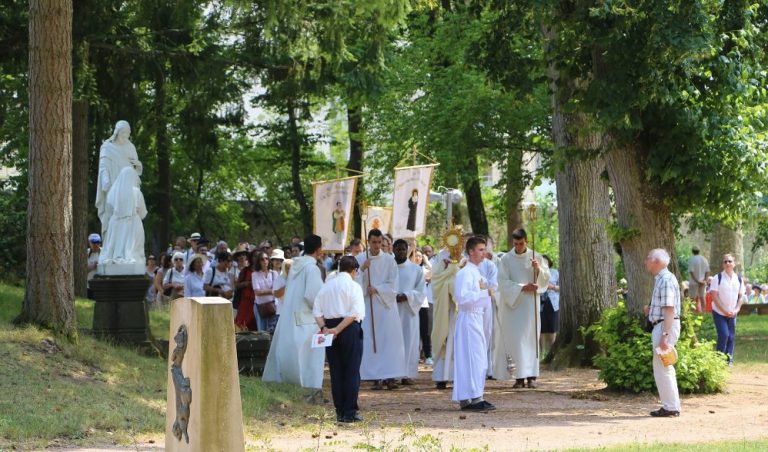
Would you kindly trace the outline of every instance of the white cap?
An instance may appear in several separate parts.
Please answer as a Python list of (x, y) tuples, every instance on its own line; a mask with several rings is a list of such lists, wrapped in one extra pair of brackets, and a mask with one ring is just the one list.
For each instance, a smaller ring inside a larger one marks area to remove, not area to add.
[(200, 240), (201, 238), (201, 234), (197, 232), (195, 232), (191, 234), (188, 240)]
[(101, 243), (101, 238), (99, 234), (97, 233), (93, 233), (88, 236), (88, 238), (89, 242), (94, 243)]
[(172, 257), (174, 260), (178, 258), (183, 260), (184, 258), (184, 254), (180, 252), (175, 252)]

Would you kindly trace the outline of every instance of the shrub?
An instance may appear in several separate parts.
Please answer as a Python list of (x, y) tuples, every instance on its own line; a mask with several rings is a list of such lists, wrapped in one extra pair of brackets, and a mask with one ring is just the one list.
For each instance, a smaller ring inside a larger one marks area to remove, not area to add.
[[(623, 302), (619, 302), (615, 307), (604, 310), (600, 321), (586, 330), (586, 334), (591, 334), (602, 349), (602, 353), (596, 356), (593, 361), (600, 370), (599, 376), (610, 388), (638, 392), (650, 392), (656, 389), (653, 375), (652, 364), (651, 335), (643, 329), (639, 320), (630, 315)], [(681, 320), (681, 336), (676, 347), (679, 359), (676, 365), (678, 387), (681, 393), (707, 393), (718, 392), (724, 388), (727, 376), (727, 361), (721, 353), (715, 351), (713, 341), (699, 340), (697, 333), (705, 323), (702, 315), (690, 314), (689, 303), (685, 303)]]

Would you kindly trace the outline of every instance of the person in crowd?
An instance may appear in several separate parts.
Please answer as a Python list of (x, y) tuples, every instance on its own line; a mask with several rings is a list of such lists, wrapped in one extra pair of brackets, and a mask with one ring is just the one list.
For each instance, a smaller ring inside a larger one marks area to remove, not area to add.
[(712, 276), (708, 276), (706, 281), (707, 285), (707, 291), (705, 297), (705, 313), (712, 313), (712, 306), (714, 298), (714, 294), (711, 291)]
[(254, 308), (254, 316), (256, 317), (259, 329), (270, 333), (274, 333), (277, 323), (275, 298), (273, 292), (274, 282), (278, 275), (276, 271), (272, 270), (269, 257), (266, 253), (260, 251), (255, 254), (256, 261), (251, 278), (252, 286), (255, 295)]
[(726, 253), (723, 257), (722, 271), (713, 277), (710, 289), (713, 295), (713, 318), (717, 333), (717, 339), (716, 350), (727, 355), (729, 364), (733, 365), (736, 328), (736, 319), (745, 297), (746, 289), (741, 276), (735, 273), (734, 269), (736, 264), (734, 255)]
[(195, 255), (190, 259), (190, 263), (187, 267), (187, 273), (184, 280), (184, 297), (188, 298), (193, 297), (202, 297), (206, 296), (204, 286), (205, 279), (204, 278), (203, 266), (205, 257), (201, 255)]
[(418, 366), (420, 355), (420, 349), (419, 312), (426, 297), (424, 275), (422, 268), (408, 259), (409, 247), (406, 241), (398, 238), (393, 245), (394, 258), (398, 268), (398, 288), (396, 299), (402, 330), (405, 355), (405, 372), (401, 381), (403, 385), (415, 385), (414, 379), (418, 378)]
[(291, 246), (291, 250), (290, 253), (291, 259), (295, 259), (296, 258), (301, 257), (302, 251), (302, 249), (301, 245), (297, 244)]
[(748, 304), (761, 304), (766, 302), (762, 294), (762, 289), (761, 285), (755, 282), (752, 287), (752, 292), (749, 296), (748, 300)]
[(273, 293), (275, 297), (276, 309), (278, 320), (283, 306), (286, 289), (286, 284), (291, 267), (293, 263), (293, 259), (287, 259), (283, 261), (280, 273), (275, 280), (273, 287)]
[(652, 334), (653, 363), (654, 377), (661, 401), (663, 406), (649, 414), (654, 417), (676, 417), (680, 415), (681, 405), (674, 366), (665, 366), (657, 352), (657, 348), (664, 352), (674, 347), (680, 337), (680, 318), (681, 308), (680, 287), (674, 274), (667, 269), (671, 258), (665, 249), (653, 249), (647, 256), (645, 262), (647, 271), (654, 276), (654, 286), (650, 304), (646, 305), (645, 312), (653, 327)]
[(205, 254), (207, 253), (202, 253), (198, 250), (202, 237), (200, 233), (194, 231), (187, 240), (189, 246), (184, 252), (184, 264), (187, 269), (188, 265), (193, 256), (197, 254)]
[(459, 403), (462, 410), (485, 412), (495, 410), (495, 406), (484, 400), (484, 392), (488, 363), (488, 347), (485, 331), (485, 311), (491, 308), (493, 290), (486, 278), (482, 276), (478, 265), (486, 260), (486, 243), (482, 237), (471, 237), (466, 242), (467, 264), (457, 273), (454, 283), (454, 296), (458, 309), (454, 340), (454, 384), (452, 400)]
[[(159, 267), (157, 265), (157, 261), (154, 255), (151, 254), (146, 257), (146, 263), (145, 274), (153, 283), (158, 272)], [(150, 284), (147, 290), (145, 298), (147, 304), (154, 305), (156, 300), (157, 292), (156, 288), (154, 284)]]
[(377, 229), (371, 229), (368, 234), (369, 253), (356, 256), (361, 271), (356, 278), (363, 290), (365, 297), (366, 316), (363, 324), (364, 338), (364, 349), (361, 367), (361, 379), (374, 381), (374, 389), (379, 390), (385, 386), (390, 390), (398, 388), (394, 380), (406, 375), (404, 346), (402, 328), (396, 297), (399, 288), (397, 263), (392, 255), (385, 253), (382, 247), (384, 235)]
[(229, 300), (233, 297), (234, 291), (234, 283), (229, 272), (232, 261), (231, 254), (225, 250), (216, 255), (216, 264), (211, 266), (204, 274), (204, 289), (206, 292), (206, 296), (213, 297), (220, 297)]
[(422, 253), (427, 261), (431, 261), (434, 255), (434, 250), (432, 246), (430, 245), (424, 245), (422, 248)]
[(768, 284), (762, 284), (761, 289), (763, 297), (763, 303), (768, 303)]
[(411, 257), (413, 263), (422, 269), (425, 286), (423, 302), (419, 310), (419, 332), (421, 344), (421, 351), (424, 359), (424, 363), (429, 366), (433, 366), (431, 339), (431, 322), (432, 312), (431, 289), (430, 284), (432, 276), (432, 272), (431, 267), (421, 251), (416, 250)]
[(241, 264), (242, 268), (236, 280), (235, 286), (239, 293), (239, 299), (235, 321), (236, 328), (241, 331), (254, 331), (258, 329), (257, 319), (255, 313), (255, 296), (252, 279), (261, 253), (257, 250), (250, 252), (250, 257), (246, 258)]
[(499, 306), (499, 322), (501, 331), (500, 342), (496, 348), (493, 377), (500, 380), (506, 380), (510, 377), (507, 354), (515, 364), (515, 380), (514, 389), (527, 387), (534, 390), (537, 386), (537, 378), (540, 372), (539, 365), (540, 356), (539, 352), (540, 320), (540, 300), (539, 295), (547, 290), (550, 277), (550, 273), (540, 254), (534, 252), (527, 247), (527, 232), (523, 229), (516, 229), (511, 236), (513, 249), (500, 260), (498, 279), (500, 291)]
[(688, 284), (689, 296), (696, 304), (696, 312), (702, 313), (705, 307), (705, 302), (707, 282), (710, 272), (710, 268), (709, 263), (705, 257), (700, 254), (700, 250), (698, 246), (694, 245), (691, 250), (692, 255), (688, 262), (689, 279)]
[[(480, 274), (486, 282), (492, 298), (490, 306), (487, 306), (484, 313), (484, 330), (487, 348), (487, 378), (493, 380), (494, 378), (492, 374), (495, 350), (494, 331), (496, 329), (498, 313), (494, 307), (496, 294), (498, 291), (498, 268), (497, 264), (498, 260), (492, 253), (492, 249), (493, 240), (488, 236), (477, 236), (485, 241), (485, 257), (477, 266)], [(474, 235), (468, 234), (465, 240), (465, 244)], [(469, 260), (465, 250), (464, 255), (465, 262)]]
[(381, 248), (384, 253), (392, 256), (393, 252), (392, 248), (393, 240), (392, 236), (388, 233), (383, 235), (382, 240), (382, 244)]
[(318, 293), (313, 305), (313, 314), (321, 333), (334, 336), (330, 347), (326, 347), (326, 355), (329, 366), (332, 396), (338, 422), (347, 423), (358, 422), (363, 420), (359, 414), (358, 397), (361, 378), (360, 369), (363, 352), (363, 345), (361, 323), (365, 316), (365, 309), (363, 291), (355, 281), (359, 264), (354, 256), (344, 256), (339, 263), (338, 276), (327, 283)]
[(431, 340), (434, 361), (432, 379), (435, 383), (436, 388), (440, 390), (446, 390), (449, 382), (453, 381), (454, 361), (454, 341), (457, 309), (453, 293), (455, 278), (460, 266), (459, 262), (454, 262), (447, 248), (443, 248), (432, 258), (432, 279), (431, 283), (433, 298), (433, 318)]
[(92, 289), (90, 287), (90, 282), (94, 277), (96, 273), (101, 249), (101, 236), (97, 233), (93, 233), (88, 236), (89, 246), (87, 253), (87, 299), (95, 299)]
[[(329, 253), (327, 254), (326, 254), (323, 260), (323, 263), (326, 273), (330, 273), (336, 261), (335, 254)], [(338, 267), (335, 268), (338, 269)]]
[(186, 248), (187, 239), (182, 236), (177, 236), (174, 241), (173, 245), (168, 247), (166, 253), (169, 258), (176, 252), (185, 252)]
[(208, 242), (207, 239), (201, 238), (197, 248), (199, 255), (203, 257), (203, 267), (205, 273), (210, 269), (212, 259), (209, 252), (207, 245)]
[(272, 241), (268, 239), (265, 239), (265, 240), (261, 242), (259, 246), (259, 250), (263, 252), (268, 256), (271, 256), (274, 249), (274, 247)]
[(278, 273), (282, 270), (282, 266), (285, 259), (285, 255), (283, 249), (275, 249), (270, 256), (270, 269)]
[(559, 316), (559, 296), (560, 292), (559, 277), (559, 271), (554, 267), (554, 263), (549, 256), (545, 255), (543, 257), (550, 271), (550, 279), (547, 287), (547, 291), (541, 295), (541, 338), (540, 342), (541, 356), (545, 356), (548, 354), (555, 342), (559, 328), (560, 321)]
[(185, 286), (186, 282), (185, 278), (184, 257), (184, 253), (180, 252), (175, 252), (172, 257), (172, 266), (164, 272), (162, 283), (162, 289), (164, 296), (164, 300), (166, 303), (178, 298), (185, 296)]
[(350, 248), (349, 254), (352, 256), (356, 257), (362, 253), (363, 251), (363, 247), (362, 243), (360, 239), (353, 239), (350, 243), (349, 249)]
[(290, 244), (291, 247), (295, 246), (299, 246), (302, 242), (302, 241), (301, 237), (297, 236), (293, 236), (291, 239)]
[[(158, 307), (166, 306), (168, 298), (164, 295), (163, 284), (164, 275), (169, 271), (172, 266), (172, 256), (164, 252), (160, 254), (159, 266), (152, 280), (152, 283), (155, 288), (156, 297), (154, 303)], [(182, 281), (182, 289), (183, 287), (183, 279)], [(182, 269), (183, 271), (183, 264)]]
[(311, 347), (311, 338), (318, 330), (312, 310), (315, 299), (323, 284), (320, 271), (316, 264), (317, 258), (322, 255), (322, 239), (316, 235), (310, 235), (304, 239), (305, 255), (295, 259), (288, 275), (281, 316), (289, 321), (278, 322), (270, 347), (263, 374), (263, 381), (290, 383), (321, 391), (322, 386), (325, 355), (322, 349)]

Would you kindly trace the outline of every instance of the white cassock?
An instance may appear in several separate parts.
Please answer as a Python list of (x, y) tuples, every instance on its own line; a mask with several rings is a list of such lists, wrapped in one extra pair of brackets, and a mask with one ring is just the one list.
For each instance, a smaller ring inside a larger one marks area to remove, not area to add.
[[(480, 273), (478, 266), (469, 262), (457, 273), (454, 286), (454, 300), (458, 306), (454, 342), (454, 374), (453, 401), (460, 401), (471, 400), (483, 396), (487, 372), (487, 345), (484, 324), (484, 316), (487, 309), (491, 307), (491, 298), (487, 288), (488, 282)], [(481, 285), (486, 288), (481, 290)]]
[[(365, 304), (366, 314), (362, 324), (363, 334), (363, 353), (360, 371), (361, 380), (378, 380), (394, 378), (401, 378), (406, 374), (405, 361), (405, 355), (401, 322), (396, 300), (396, 294), (399, 287), (398, 280), (398, 268), (393, 256), (381, 251), (378, 255), (369, 257), (371, 261), (369, 269), (358, 273), (356, 280), (361, 286), (365, 295)], [(368, 258), (365, 254), (361, 254), (356, 257), (361, 268)], [(371, 286), (379, 292), (371, 298), (368, 294), (367, 289), (370, 281)], [(375, 334), (376, 352), (374, 352), (374, 332)]]
[(322, 389), (325, 352), (323, 348), (311, 348), (311, 336), (319, 331), (313, 315), (314, 300), (323, 285), (321, 274), (314, 257), (303, 257), (293, 259), (293, 265), (289, 273), (279, 319), (273, 337), (264, 370), (262, 381), (291, 383), (307, 388)]
[[(507, 380), (513, 377), (519, 379), (539, 376), (539, 359), (537, 355), (540, 330), (540, 294), (546, 291), (550, 276), (550, 272), (540, 254), (536, 253), (536, 260), (541, 264), (536, 283), (539, 288), (536, 293), (522, 291), (522, 286), (533, 281), (533, 269), (531, 263), (534, 254), (529, 248), (524, 254), (518, 255), (512, 250), (504, 255), (499, 264), (498, 273), (499, 293), (497, 300), (499, 324), (493, 374), (494, 378)], [(515, 375), (511, 376), (507, 368), (507, 354), (516, 366)]]
[(433, 327), (431, 337), (434, 363), (432, 379), (436, 382), (447, 382), (453, 380), (454, 335), (456, 320), (456, 305), (453, 299), (454, 283), (455, 277), (459, 269), (458, 264), (451, 263), (446, 266), (443, 260), (451, 258), (446, 250), (441, 250), (435, 257), (432, 267), (433, 275), (431, 284), (433, 295)]
[(397, 303), (403, 334), (406, 372), (403, 376), (407, 378), (418, 378), (418, 365), (420, 354), (419, 312), (423, 303), (426, 298), (424, 274), (423, 268), (406, 259), (404, 263), (398, 265), (399, 279), (399, 294), (405, 294), (408, 302)]
[[(484, 331), (487, 345), (488, 375), (492, 374), (493, 361), (495, 352), (494, 347), (494, 332), (497, 314), (493, 301), (486, 309), (484, 313)], [(479, 272), (487, 282), (488, 287), (495, 295), (498, 290), (498, 269), (495, 262), (485, 258), (478, 266)]]

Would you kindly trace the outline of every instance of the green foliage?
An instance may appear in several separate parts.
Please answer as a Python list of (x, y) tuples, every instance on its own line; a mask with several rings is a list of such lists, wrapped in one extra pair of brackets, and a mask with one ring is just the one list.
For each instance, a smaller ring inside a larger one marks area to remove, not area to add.
[[(593, 361), (600, 370), (600, 379), (607, 383), (610, 388), (640, 392), (655, 391), (655, 385), (652, 368), (653, 352), (651, 348), (651, 334), (644, 331), (639, 321), (628, 313), (624, 302), (619, 302), (617, 306), (604, 311), (600, 321), (586, 330), (586, 334), (592, 334), (605, 353), (595, 356)], [(679, 360), (676, 365), (678, 388), (683, 393), (707, 393), (718, 392), (724, 388), (727, 376), (727, 364), (721, 353), (715, 352), (713, 342), (697, 338), (696, 330), (701, 328), (704, 323), (701, 315), (689, 314), (687, 307), (681, 320), (682, 326), (681, 336), (676, 346)]]

